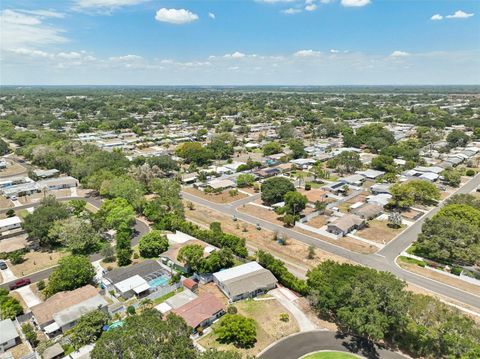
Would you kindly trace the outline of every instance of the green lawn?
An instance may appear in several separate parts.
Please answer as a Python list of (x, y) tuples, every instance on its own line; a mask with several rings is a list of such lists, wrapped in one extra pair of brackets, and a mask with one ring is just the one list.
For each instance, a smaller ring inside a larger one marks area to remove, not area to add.
[(319, 352), (307, 356), (303, 359), (355, 359), (353, 358), (358, 359), (358, 356), (352, 355), (347, 353), (339, 352)]

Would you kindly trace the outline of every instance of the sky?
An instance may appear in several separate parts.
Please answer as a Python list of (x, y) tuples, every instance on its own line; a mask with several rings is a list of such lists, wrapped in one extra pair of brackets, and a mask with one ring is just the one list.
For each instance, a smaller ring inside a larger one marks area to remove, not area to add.
[(0, 85), (357, 85), (480, 84), (480, 0), (168, 0), (1, 0), (0, 5)]

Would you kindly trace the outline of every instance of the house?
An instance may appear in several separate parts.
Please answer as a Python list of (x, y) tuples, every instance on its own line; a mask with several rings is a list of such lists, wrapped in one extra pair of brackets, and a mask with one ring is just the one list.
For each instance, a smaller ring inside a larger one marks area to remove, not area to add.
[(63, 358), (64, 356), (64, 350), (60, 344), (61, 343), (55, 343), (55, 344), (45, 349), (42, 355), (42, 359), (56, 359)]
[(172, 312), (183, 318), (187, 324), (195, 330), (198, 328), (206, 328), (225, 313), (225, 308), (223, 303), (214, 295), (210, 293), (206, 293), (197, 297), (197, 298), (182, 306), (176, 309), (173, 309)]
[(219, 249), (218, 248), (200, 240), (196, 239), (194, 238), (187, 241), (178, 243), (173, 243), (168, 250), (160, 255), (160, 261), (164, 264), (176, 270), (185, 273), (189, 273), (190, 269), (186, 263), (177, 259), (180, 249), (185, 246), (194, 244), (202, 246), (204, 249), (203, 257), (207, 257), (211, 253)]
[(375, 184), (370, 187), (371, 192), (376, 195), (379, 194), (391, 194), (390, 189), (392, 185), (393, 184), (383, 183), (377, 183), (379, 184)]
[(41, 169), (35, 169), (37, 170), (33, 170), (33, 174), (39, 179), (45, 179), (55, 177), (59, 175), (60, 171), (56, 169), (43, 170)]
[(379, 193), (379, 194), (367, 196), (366, 201), (368, 203), (376, 204), (377, 205), (383, 207), (387, 205), (392, 197), (392, 195), (388, 193)]
[(181, 178), (182, 183), (185, 184), (191, 184), (196, 182), (198, 178), (198, 174), (195, 172), (193, 173), (184, 174)]
[(383, 206), (380, 206), (374, 203), (367, 203), (351, 211), (354, 214), (365, 220), (370, 220), (375, 218), (381, 214), (383, 210)]
[(376, 170), (370, 169), (368, 169), (364, 171), (356, 171), (355, 173), (359, 175), (361, 175), (368, 179), (373, 180), (374, 180), (384, 175), (386, 173), (383, 171)]
[(59, 334), (68, 330), (73, 327), (81, 316), (97, 309), (106, 310), (108, 304), (105, 299), (101, 296), (97, 289), (91, 285), (86, 286), (70, 291), (59, 292), (49, 298), (44, 302), (34, 306), (31, 309), (35, 323), (50, 337), (54, 337)]
[(0, 234), (4, 232), (19, 228), (21, 228), (21, 220), (18, 216), (15, 216), (7, 218), (3, 219), (0, 219)]
[(215, 190), (221, 190), (229, 188), (233, 188), (236, 187), (236, 183), (234, 181), (227, 179), (216, 179), (208, 182), (207, 186), (208, 186)]
[(37, 182), (37, 186), (42, 190), (46, 188), (48, 190), (57, 190), (70, 188), (75, 187), (77, 187), (79, 184), (78, 180), (70, 176), (64, 176), (66, 177), (61, 177), (42, 180)]
[(348, 214), (341, 217), (335, 221), (328, 224), (327, 227), (327, 231), (336, 235), (343, 236), (347, 235), (347, 234), (356, 229), (362, 228), (365, 224), (365, 220), (358, 216), (353, 214)]
[(20, 344), (21, 340), (19, 334), (16, 329), (15, 325), (11, 319), (7, 319), (0, 321), (0, 353), (3, 353), (9, 349), (19, 344)]
[(332, 193), (337, 194), (346, 192), (345, 185), (345, 183), (343, 182), (338, 181), (338, 182), (331, 183), (322, 187), (323, 188), (327, 191), (331, 192)]
[[(19, 196), (29, 195), (40, 191), (40, 189), (36, 183), (32, 181), (33, 182), (27, 182), (19, 184), (7, 186), (8, 187), (2, 187), (0, 191), (6, 198), (10, 198), (14, 197)], [(1, 183), (0, 186), (1, 187)]]
[(275, 288), (277, 283), (277, 280), (270, 271), (262, 267), (256, 262), (249, 262), (235, 267), (218, 272), (213, 274), (214, 281), (220, 289), (229, 299), (232, 302), (243, 299), (255, 297), (268, 291)]
[(134, 296), (142, 297), (159, 287), (163, 287), (167, 286), (170, 280), (170, 275), (168, 272), (158, 261), (152, 259), (150, 260), (146, 260), (140, 263), (115, 269), (104, 275), (101, 281), (102, 285), (108, 290), (113, 291), (118, 295), (125, 299), (128, 299)]
[(365, 177), (361, 175), (357, 174), (353, 174), (355, 175), (352, 175), (342, 178), (339, 179), (339, 182), (352, 186), (361, 187), (364, 181), (365, 181)]

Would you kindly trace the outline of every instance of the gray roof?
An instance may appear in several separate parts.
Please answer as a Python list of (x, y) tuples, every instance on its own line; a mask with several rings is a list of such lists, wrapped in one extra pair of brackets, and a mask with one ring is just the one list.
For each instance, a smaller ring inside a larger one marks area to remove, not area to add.
[(43, 352), (42, 357), (44, 359), (49, 359), (54, 358), (63, 354), (65, 352), (64, 351), (60, 344), (58, 343), (55, 344), (49, 347)]
[(5, 343), (9, 341), (18, 337), (19, 337), (19, 335), (13, 322), (9, 319), (6, 319), (0, 322), (0, 343)]
[(82, 302), (65, 309), (53, 315), (53, 318), (57, 324), (61, 327), (67, 324), (74, 322), (79, 319), (82, 315), (86, 314), (100, 308), (107, 306), (108, 304), (102, 296), (98, 295)]
[(138, 275), (147, 280), (148, 275), (158, 271), (163, 271), (162, 266), (155, 260), (146, 260), (146, 261), (126, 267), (118, 268), (113, 270), (105, 275), (104, 277), (114, 284), (122, 281), (132, 277)]
[(262, 268), (254, 272), (248, 273), (222, 282), (223, 285), (228, 292), (231, 298), (245, 293), (249, 293), (262, 288), (267, 288), (273, 286), (277, 283), (277, 280), (273, 274), (267, 269)]

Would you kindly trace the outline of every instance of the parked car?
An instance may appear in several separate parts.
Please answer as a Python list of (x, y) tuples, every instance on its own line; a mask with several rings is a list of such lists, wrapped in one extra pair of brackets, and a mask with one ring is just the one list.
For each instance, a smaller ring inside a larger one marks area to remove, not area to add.
[(17, 199), (18, 198), (14, 195), (9, 198), (13, 201), (16, 201)]
[(29, 278), (26, 278), (18, 280), (13, 283), (9, 285), (9, 289), (12, 290), (14, 290), (27, 285), (31, 284), (31, 280)]
[(0, 261), (0, 270), (4, 270), (8, 268), (7, 264), (3, 261)]

